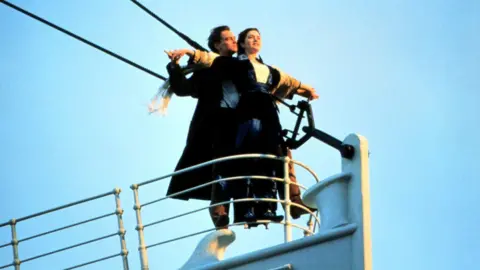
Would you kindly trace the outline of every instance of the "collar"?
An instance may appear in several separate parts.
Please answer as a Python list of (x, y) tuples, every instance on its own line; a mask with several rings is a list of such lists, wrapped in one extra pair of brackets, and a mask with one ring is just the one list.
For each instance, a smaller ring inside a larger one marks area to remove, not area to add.
[(248, 56), (245, 54), (241, 54), (236, 57), (240, 60), (249, 60)]

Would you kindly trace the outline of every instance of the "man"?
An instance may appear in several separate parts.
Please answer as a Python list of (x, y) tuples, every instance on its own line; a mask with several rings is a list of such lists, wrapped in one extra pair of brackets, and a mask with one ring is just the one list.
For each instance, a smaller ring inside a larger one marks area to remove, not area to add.
[[(170, 76), (171, 88), (177, 96), (190, 96), (198, 99), (197, 106), (194, 113), (187, 138), (187, 144), (175, 170), (178, 170), (217, 158), (231, 155), (233, 150), (236, 131), (236, 127), (234, 119), (234, 109), (238, 100), (238, 93), (231, 82), (220, 82), (213, 78), (209, 69), (196, 70), (190, 78), (186, 78), (177, 62), (184, 54), (170, 55), (172, 62), (166, 66)], [(209, 166), (183, 174), (173, 176), (167, 194), (171, 195), (189, 188), (206, 183), (212, 180), (212, 170), (217, 179), (228, 175), (228, 162), (213, 166)], [(224, 56), (232, 56), (237, 50), (236, 38), (228, 26), (220, 26), (213, 29), (208, 39), (208, 46), (214, 52)], [(193, 199), (210, 200), (212, 204), (230, 199), (226, 189), (225, 183), (202, 188), (173, 198), (188, 200)], [(229, 210), (229, 204), (210, 207), (210, 212), (214, 225), (219, 229), (229, 224), (228, 214)]]

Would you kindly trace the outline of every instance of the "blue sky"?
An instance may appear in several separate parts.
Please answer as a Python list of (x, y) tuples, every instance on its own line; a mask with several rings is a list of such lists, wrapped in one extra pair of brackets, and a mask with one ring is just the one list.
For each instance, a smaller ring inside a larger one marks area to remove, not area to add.
[[(342, 139), (352, 132), (367, 136), (370, 145), (371, 197), (373, 260), (374, 269), (476, 269), (473, 257), (480, 253), (478, 172), (480, 81), (478, 77), (480, 58), (480, 5), (478, 1), (246, 1), (228, 3), (224, 1), (142, 1), (143, 4), (204, 45), (210, 29), (216, 25), (229, 24), (236, 33), (248, 27), (259, 27), (263, 40), (262, 58), (316, 88), (321, 98), (312, 105), (318, 128)], [(131, 269), (139, 268), (132, 193), (128, 186), (171, 172), (182, 151), (195, 100), (188, 98), (173, 98), (167, 117), (147, 115), (146, 105), (155, 92), (161, 81), (8, 8), (0, 4), (0, 136), (1, 222), (121, 187)], [(162, 50), (187, 47), (185, 43), (129, 1), (49, 1), (12, 0), (10, 1), (164, 75), (167, 61)], [(20, 256), (24, 258), (116, 231), (115, 218), (56, 235), (21, 243)], [(24, 237), (114, 210), (113, 197), (19, 224), (19, 236)], [(52, 266), (66, 267), (120, 251), (117, 239), (110, 239), (103, 243), (26, 263), (22, 269), (46, 269)], [(294, 153), (294, 158), (309, 164), (323, 179), (340, 171), (340, 159), (338, 153), (317, 141), (310, 141)], [(229, 257), (283, 242), (282, 227), (268, 230), (235, 228), (238, 238), (226, 252)], [(205, 211), (191, 217), (153, 227), (146, 230), (147, 244), (209, 228), (211, 222)], [(173, 244), (152, 248), (149, 252), (151, 269), (172, 269), (184, 264), (200, 237), (194, 237)], [(208, 204), (201, 201), (166, 201), (144, 209), (144, 223)], [(169, 180), (140, 189), (142, 203), (163, 196)], [(122, 265), (118, 257), (86, 269), (116, 269)], [(0, 265), (11, 263), (11, 249), (0, 249)], [(281, 114), (283, 126), (293, 126), (293, 117), (283, 110)], [(8, 227), (0, 230), (0, 245), (10, 240)], [(304, 173), (299, 173), (299, 181), (310, 186), (314, 181)]]

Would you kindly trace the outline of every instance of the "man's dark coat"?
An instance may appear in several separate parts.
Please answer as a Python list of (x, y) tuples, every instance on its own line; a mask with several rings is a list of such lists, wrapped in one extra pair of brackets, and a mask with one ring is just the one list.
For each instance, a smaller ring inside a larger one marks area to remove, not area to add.
[[(213, 159), (212, 143), (213, 135), (212, 137), (215, 121), (219, 120), (216, 113), (218, 111), (223, 93), (222, 86), (220, 82), (212, 77), (212, 72), (209, 68), (195, 71), (191, 77), (187, 79), (183, 73), (179, 65), (169, 63), (167, 67), (170, 82), (173, 92), (178, 96), (190, 96), (198, 99), (196, 108), (193, 115), (190, 125), (186, 144), (181, 157), (175, 169), (177, 171)], [(212, 166), (207, 166), (202, 168), (178, 175), (172, 177), (167, 193), (169, 195), (212, 181)], [(211, 200), (211, 186), (209, 186), (174, 197), (174, 198), (185, 200), (192, 199)]]

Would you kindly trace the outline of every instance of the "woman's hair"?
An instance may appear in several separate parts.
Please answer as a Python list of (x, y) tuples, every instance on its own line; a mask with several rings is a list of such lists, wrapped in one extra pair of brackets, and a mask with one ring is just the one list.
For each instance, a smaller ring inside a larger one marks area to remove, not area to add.
[(244, 44), (248, 33), (249, 32), (253, 30), (258, 32), (259, 33), (260, 33), (258, 29), (256, 28), (248, 28), (244, 30), (238, 35), (237, 44), (238, 42), (238, 50), (237, 55), (245, 54), (245, 48), (240, 44)]

